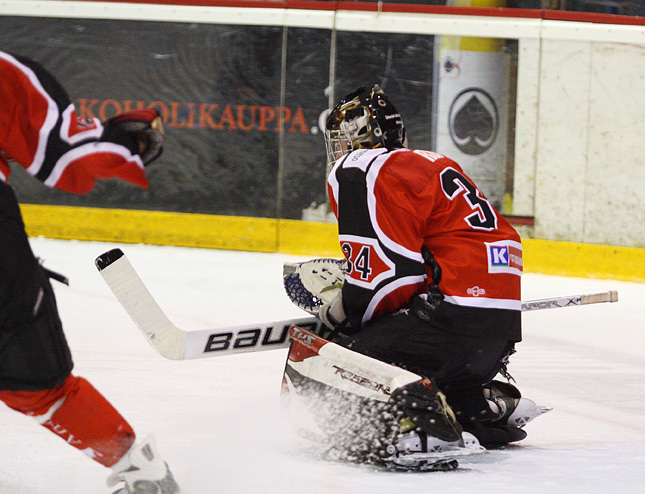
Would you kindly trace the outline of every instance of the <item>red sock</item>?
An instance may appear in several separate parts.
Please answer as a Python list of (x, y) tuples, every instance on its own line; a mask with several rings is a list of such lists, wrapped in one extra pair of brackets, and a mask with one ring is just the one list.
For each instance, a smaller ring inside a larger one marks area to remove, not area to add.
[(128, 450), (135, 440), (135, 433), (129, 424), (109, 402), (85, 379), (71, 375), (59, 386), (50, 390), (36, 391), (0, 391), (0, 399), (13, 409), (30, 416), (34, 416), (45, 427), (102, 465), (109, 467), (118, 461)]

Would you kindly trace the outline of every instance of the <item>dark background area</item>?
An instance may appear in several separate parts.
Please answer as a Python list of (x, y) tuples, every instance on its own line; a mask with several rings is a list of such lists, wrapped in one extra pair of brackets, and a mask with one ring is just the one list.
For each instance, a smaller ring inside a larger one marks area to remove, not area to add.
[[(164, 115), (166, 134), (164, 155), (147, 169), (151, 187), (146, 191), (117, 180), (100, 181), (85, 197), (47, 188), (15, 165), (10, 179), (22, 203), (51, 204), (300, 219), (304, 208), (326, 201), (324, 139), (318, 121), (329, 105), (329, 69), (332, 32), (318, 29), (132, 21), (0, 17), (0, 45), (6, 51), (35, 59), (53, 73), (66, 88), (80, 115), (107, 118), (120, 111), (140, 105), (157, 107)], [(334, 101), (362, 85), (381, 84), (405, 118), (412, 146), (428, 148), (431, 136), (433, 36), (341, 32), (337, 36)], [(287, 35), (284, 92), (281, 96), (283, 35)], [(282, 126), (277, 124), (280, 113), (288, 118)]]

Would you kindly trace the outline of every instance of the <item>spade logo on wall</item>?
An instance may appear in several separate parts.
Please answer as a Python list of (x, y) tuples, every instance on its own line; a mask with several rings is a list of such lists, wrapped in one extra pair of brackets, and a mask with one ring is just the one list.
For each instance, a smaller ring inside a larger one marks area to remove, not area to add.
[(480, 88), (468, 88), (459, 93), (452, 102), (449, 113), (449, 129), (451, 138), (457, 147), (464, 153), (470, 155), (479, 155), (491, 147), (497, 134), (499, 123), (497, 107), (491, 96)]

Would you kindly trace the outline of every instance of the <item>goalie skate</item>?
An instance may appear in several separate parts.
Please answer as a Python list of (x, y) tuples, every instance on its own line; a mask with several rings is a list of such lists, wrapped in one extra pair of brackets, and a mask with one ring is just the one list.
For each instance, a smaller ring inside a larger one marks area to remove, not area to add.
[(514, 427), (521, 428), (537, 417), (552, 410), (552, 407), (540, 406), (530, 399), (521, 396), (520, 392), (511, 384), (498, 381), (493, 381), (484, 388), (484, 394), (491, 410), (497, 417), (492, 422)]
[(397, 442), (386, 447), (385, 454), (382, 458), (374, 457), (367, 459), (361, 455), (350, 455), (345, 450), (330, 446), (324, 454), (326, 460), (331, 461), (370, 465), (390, 471), (408, 471), (423, 472), (446, 471), (454, 470), (459, 467), (458, 459), (461, 457), (481, 454), (487, 451), (471, 433), (463, 432), (462, 441), (447, 442), (425, 434), (422, 432), (412, 431), (402, 435)]
[(480, 454), (486, 451), (472, 434), (465, 431), (462, 435), (462, 441), (448, 442), (427, 435), (420, 431), (411, 431), (401, 436), (395, 445), (391, 445), (387, 449), (391, 456), (384, 458), (384, 467), (390, 470), (405, 471), (445, 471), (452, 470), (458, 467), (458, 457)]

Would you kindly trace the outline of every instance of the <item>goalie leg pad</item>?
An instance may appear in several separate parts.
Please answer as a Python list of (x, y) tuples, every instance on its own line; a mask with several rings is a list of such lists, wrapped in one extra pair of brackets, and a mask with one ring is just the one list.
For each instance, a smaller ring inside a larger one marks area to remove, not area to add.
[(408, 419), (426, 434), (448, 442), (461, 441), (462, 430), (444, 396), (436, 387), (432, 380), (427, 378), (398, 388), (392, 392), (391, 401), (402, 418)]
[[(330, 459), (357, 463), (375, 464), (388, 454), (386, 447), (398, 433), (399, 427), (386, 401), (370, 399), (321, 382), (324, 378), (318, 376), (318, 369), (303, 369), (288, 362), (285, 369), (282, 402), (288, 405), (289, 420), (294, 424), (300, 424), (299, 434), (311, 439), (318, 440), (330, 446), (327, 455)], [(344, 375), (350, 379), (357, 379), (358, 373)], [(338, 368), (345, 367), (339, 364)], [(312, 375), (318, 378), (313, 380)]]
[[(332, 447), (336, 459), (354, 462), (413, 469), (433, 469), (432, 465), (441, 459), (464, 454), (473, 454), (480, 451), (465, 451), (460, 427), (442, 395), (430, 381), (403, 369), (351, 351), (298, 328), (292, 328), (293, 342), (285, 369), (283, 392), (295, 410), (295, 401), (306, 410), (308, 417), (299, 423), (317, 425), (320, 438)], [(419, 430), (433, 445), (433, 451), (399, 451), (397, 445), (401, 435), (403, 421)], [(294, 422), (299, 418), (291, 416)]]

